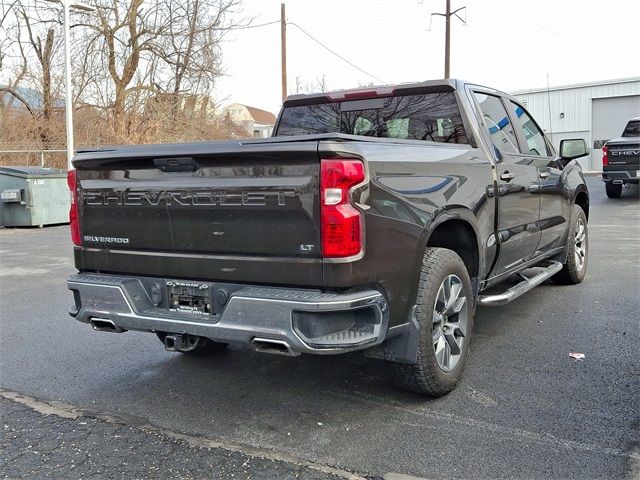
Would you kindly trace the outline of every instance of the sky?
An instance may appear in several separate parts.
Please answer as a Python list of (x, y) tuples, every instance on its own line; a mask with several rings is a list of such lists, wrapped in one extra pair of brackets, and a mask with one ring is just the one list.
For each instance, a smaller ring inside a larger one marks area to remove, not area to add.
[[(506, 91), (523, 90), (540, 87), (553, 86), (602, 80), (640, 76), (640, 41), (638, 34), (640, 15), (640, 0), (452, 0), (452, 10), (466, 6), (459, 14), (466, 20), (466, 25), (453, 16), (451, 22), (451, 77), (465, 79)], [(324, 76), (327, 88), (334, 90), (373, 84), (390, 84), (444, 78), (444, 18), (430, 15), (445, 10), (445, 0), (285, 0), (287, 22), (293, 22), (325, 45), (360, 69), (355, 68), (317, 44), (292, 24), (287, 27), (287, 59), (289, 92), (294, 88), (296, 76), (304, 83), (311, 83)], [(221, 47), (226, 75), (217, 82), (215, 100), (224, 104), (236, 102), (268, 110), (277, 113), (281, 105), (280, 54), (280, 24), (231, 31)], [(280, 0), (243, 0), (241, 16), (252, 17), (254, 26), (280, 19)]]

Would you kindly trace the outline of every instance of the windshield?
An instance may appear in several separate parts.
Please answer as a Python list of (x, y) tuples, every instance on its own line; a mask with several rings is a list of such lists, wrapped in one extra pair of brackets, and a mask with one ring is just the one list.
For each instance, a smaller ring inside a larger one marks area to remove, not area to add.
[(640, 135), (640, 120), (636, 120), (638, 121), (629, 121), (622, 135), (622, 137), (639, 137)]
[(283, 136), (330, 133), (342, 133), (375, 137), (434, 141), (448, 143), (468, 143), (462, 120), (455, 96), (453, 92), (444, 92), (347, 101), (299, 106), (285, 107), (282, 113), (276, 136)]

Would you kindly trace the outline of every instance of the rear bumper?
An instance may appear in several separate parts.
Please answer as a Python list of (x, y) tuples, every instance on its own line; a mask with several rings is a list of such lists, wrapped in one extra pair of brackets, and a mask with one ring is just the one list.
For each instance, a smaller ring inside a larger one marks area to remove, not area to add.
[[(84, 323), (109, 321), (117, 332), (129, 330), (186, 334), (204, 337), (220, 342), (252, 344), (256, 339), (266, 339), (284, 343), (292, 353), (335, 354), (373, 347), (384, 341), (388, 327), (389, 309), (383, 294), (375, 290), (341, 294), (325, 293), (315, 290), (246, 286), (232, 292), (218, 314), (201, 314), (177, 312), (153, 301), (148, 278), (84, 273), (80, 273), (67, 278), (68, 288), (74, 293), (75, 305), (69, 314)], [(348, 320), (353, 317), (363, 333), (340, 333), (333, 344), (315, 344), (311, 332), (321, 331), (341, 315)], [(198, 282), (213, 292), (216, 287), (214, 283)], [(167, 280), (156, 279), (164, 284)]]
[(640, 169), (636, 170), (630, 170), (608, 171), (603, 171), (602, 175), (602, 179), (604, 182), (621, 183), (638, 183), (640, 180), (638, 173)]

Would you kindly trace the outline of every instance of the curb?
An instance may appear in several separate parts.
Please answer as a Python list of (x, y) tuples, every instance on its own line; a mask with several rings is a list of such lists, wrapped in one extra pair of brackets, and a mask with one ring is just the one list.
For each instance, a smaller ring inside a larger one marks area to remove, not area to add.
[(367, 480), (367, 477), (340, 469), (305, 460), (291, 454), (278, 452), (262, 448), (198, 436), (190, 435), (158, 427), (139, 417), (123, 415), (111, 412), (94, 409), (88, 409), (57, 401), (47, 401), (16, 392), (0, 388), (0, 397), (25, 406), (43, 415), (51, 415), (72, 420), (76, 420), (80, 418), (90, 418), (113, 424), (133, 427), (147, 433), (161, 434), (172, 439), (182, 441), (193, 447), (201, 448), (220, 449), (257, 458), (292, 464), (318, 471), (322, 473), (349, 480)]

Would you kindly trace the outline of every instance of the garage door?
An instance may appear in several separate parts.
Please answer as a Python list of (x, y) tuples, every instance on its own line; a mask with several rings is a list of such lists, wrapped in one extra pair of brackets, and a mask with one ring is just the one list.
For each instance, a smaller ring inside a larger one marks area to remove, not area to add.
[(591, 156), (592, 160), (592, 168), (598, 170), (602, 169), (601, 161), (602, 155), (601, 147), (606, 141), (620, 136), (624, 127), (629, 119), (640, 116), (640, 95), (592, 99), (592, 127), (593, 151)]

